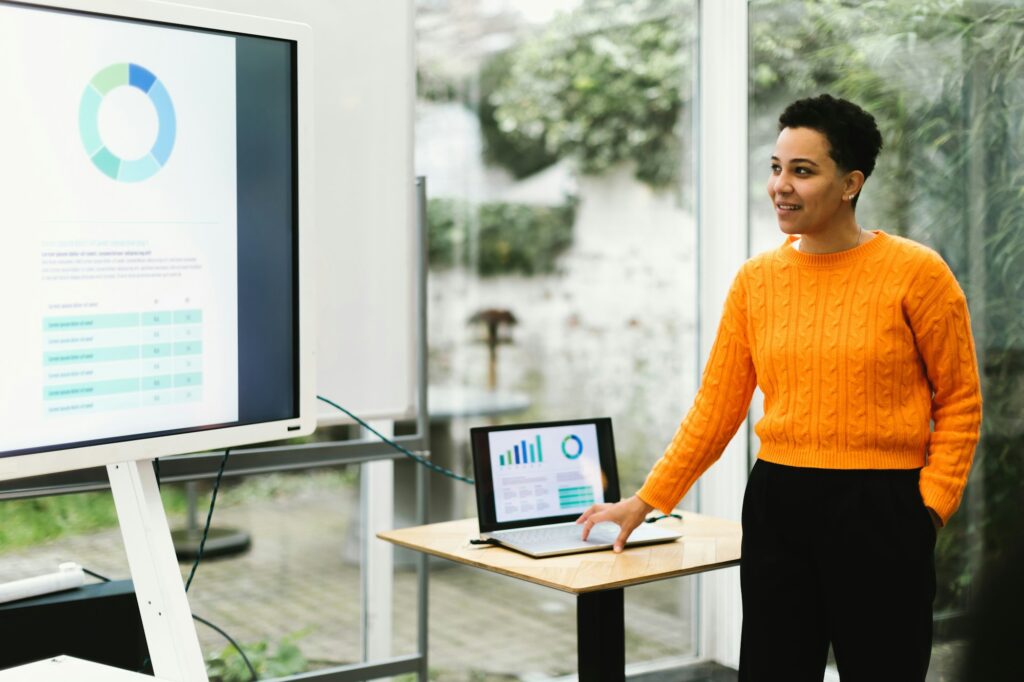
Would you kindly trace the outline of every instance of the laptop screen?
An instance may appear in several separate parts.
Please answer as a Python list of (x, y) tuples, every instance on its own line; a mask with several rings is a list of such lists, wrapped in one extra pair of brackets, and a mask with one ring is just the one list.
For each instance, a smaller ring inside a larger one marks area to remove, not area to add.
[[(481, 531), (524, 526), (540, 522), (558, 522), (574, 519), (593, 504), (618, 500), (618, 487), (610, 418), (475, 428), (471, 433)], [(494, 524), (494, 528), (484, 529), (484, 523)]]

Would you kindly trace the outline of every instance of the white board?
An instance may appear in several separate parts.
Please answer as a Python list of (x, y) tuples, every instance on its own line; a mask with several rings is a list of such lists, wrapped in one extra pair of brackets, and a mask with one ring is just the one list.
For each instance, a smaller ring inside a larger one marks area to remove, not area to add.
[[(313, 28), (315, 64), (316, 213), (317, 289), (317, 392), (366, 419), (398, 419), (414, 416), (416, 396), (416, 279), (415, 198), (412, 137), (415, 88), (415, 68), (412, 2), (393, 0), (374, 2), (363, 0), (200, 0), (184, 4), (306, 23)], [(351, 421), (321, 403), (321, 423)]]

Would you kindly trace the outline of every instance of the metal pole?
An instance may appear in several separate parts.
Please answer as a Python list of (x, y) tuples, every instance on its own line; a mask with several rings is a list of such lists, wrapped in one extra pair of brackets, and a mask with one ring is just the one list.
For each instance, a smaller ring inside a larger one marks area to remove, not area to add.
[[(417, 429), (422, 441), (422, 448), (430, 450), (428, 394), (428, 365), (427, 313), (428, 303), (427, 285), (428, 261), (428, 227), (426, 213), (426, 178), (421, 176), (416, 179), (417, 203), (417, 234), (419, 250), (418, 269), (418, 316), (417, 331), (419, 343), (417, 370), (418, 386)], [(420, 658), (418, 676), (419, 682), (428, 682), (428, 673), (429, 559), (426, 554), (419, 552), (417, 558), (418, 596), (417, 612), (418, 620), (418, 651)], [(429, 510), (429, 477), (425, 467), (417, 466), (416, 487), (418, 504), (417, 521), (420, 525), (427, 523)]]

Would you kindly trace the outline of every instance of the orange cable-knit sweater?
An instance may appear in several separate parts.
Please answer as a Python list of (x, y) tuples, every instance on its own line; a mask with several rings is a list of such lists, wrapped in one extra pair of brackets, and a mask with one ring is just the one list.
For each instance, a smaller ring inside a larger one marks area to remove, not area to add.
[(965, 296), (947, 265), (935, 251), (910, 240), (875, 230), (875, 238), (849, 251), (821, 255), (799, 252), (792, 248), (792, 236), (779, 248), (748, 260), (733, 281), (697, 396), (662, 458), (658, 461), (638, 494), (646, 503), (668, 513), (701, 475), (720, 455), (746, 416), (755, 384), (765, 395), (763, 418), (754, 426), (762, 444), (758, 458), (783, 465), (837, 469), (921, 469), (921, 499), (946, 522), (958, 507), (979, 436), (982, 404), (975, 351)]

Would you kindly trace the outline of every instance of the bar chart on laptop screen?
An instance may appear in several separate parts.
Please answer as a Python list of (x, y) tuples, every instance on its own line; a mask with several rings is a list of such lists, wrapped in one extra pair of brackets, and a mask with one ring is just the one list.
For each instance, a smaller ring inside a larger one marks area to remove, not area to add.
[(592, 504), (604, 501), (596, 427), (592, 424), (497, 431), (488, 434), (495, 496), (497, 522), (506, 522), (580, 513)]

